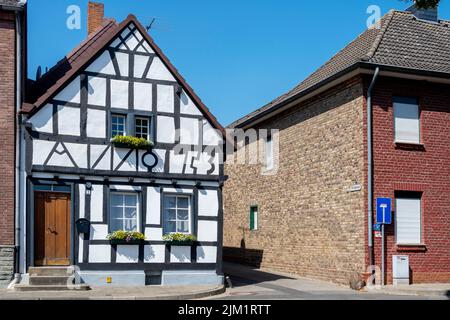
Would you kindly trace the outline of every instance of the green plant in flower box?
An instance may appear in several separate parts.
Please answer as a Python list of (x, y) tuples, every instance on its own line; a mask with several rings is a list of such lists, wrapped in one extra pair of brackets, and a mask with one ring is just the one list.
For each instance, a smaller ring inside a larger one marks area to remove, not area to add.
[(118, 135), (111, 139), (111, 141), (116, 147), (120, 147), (134, 149), (148, 149), (152, 147), (153, 147), (154, 143), (151, 141), (147, 140), (143, 138), (139, 138), (130, 136), (124, 136)]
[(170, 233), (163, 236), (163, 240), (167, 243), (173, 245), (191, 245), (197, 240), (195, 236), (190, 234), (176, 233)]

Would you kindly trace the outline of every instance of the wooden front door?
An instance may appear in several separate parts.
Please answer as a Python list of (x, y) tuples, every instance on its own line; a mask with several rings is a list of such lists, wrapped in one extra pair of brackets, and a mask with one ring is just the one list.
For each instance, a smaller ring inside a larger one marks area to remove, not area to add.
[(70, 194), (65, 193), (45, 192), (35, 192), (35, 265), (40, 266), (65, 266), (70, 265)]

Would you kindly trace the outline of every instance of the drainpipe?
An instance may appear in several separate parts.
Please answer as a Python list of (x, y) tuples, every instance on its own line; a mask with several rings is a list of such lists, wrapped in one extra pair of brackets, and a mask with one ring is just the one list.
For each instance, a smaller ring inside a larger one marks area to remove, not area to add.
[(367, 141), (368, 163), (368, 248), (370, 259), (370, 265), (374, 265), (373, 233), (373, 168), (372, 147), (373, 143), (372, 138), (372, 92), (378, 77), (380, 69), (377, 66), (367, 93)]
[[(21, 117), (18, 117), (16, 121), (16, 139), (15, 162), (15, 228), (14, 253), (15, 255), (14, 260), (15, 264), (14, 269), (14, 278), (9, 287), (10, 287), (20, 282), (21, 278), (20, 269), (20, 221), (22, 190), (21, 180), (22, 172), (21, 160), (22, 154), (22, 134)], [(23, 81), (22, 58), (22, 43), (23, 39), (22, 20), (23, 8), (16, 8), (15, 12), (16, 34), (16, 114), (20, 111), (22, 100), (22, 87)]]

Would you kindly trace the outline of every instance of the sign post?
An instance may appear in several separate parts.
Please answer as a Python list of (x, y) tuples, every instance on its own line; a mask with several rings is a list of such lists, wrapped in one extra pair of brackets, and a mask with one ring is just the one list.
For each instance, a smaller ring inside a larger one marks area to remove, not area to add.
[(392, 202), (390, 198), (377, 198), (376, 205), (377, 203), (377, 208), (376, 212), (377, 216), (377, 224), (381, 225), (382, 243), (381, 266), (381, 277), (382, 277), (381, 281), (382, 285), (385, 285), (385, 228), (385, 224), (392, 224)]

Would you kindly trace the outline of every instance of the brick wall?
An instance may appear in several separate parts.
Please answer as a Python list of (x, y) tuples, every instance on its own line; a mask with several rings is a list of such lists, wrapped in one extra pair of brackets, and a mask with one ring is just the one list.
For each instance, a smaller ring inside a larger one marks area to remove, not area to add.
[(0, 12), (0, 55), (2, 59), (0, 66), (0, 106), (1, 110), (0, 115), (0, 130), (2, 133), (2, 140), (0, 157), (0, 245), (14, 245), (14, 173), (15, 153), (14, 149), (15, 143), (15, 48), (15, 29), (14, 14)]
[[(424, 246), (408, 247), (397, 247), (395, 241), (395, 224), (386, 228), (387, 246), (386, 262), (387, 280), (392, 282), (392, 255), (408, 255), (410, 260), (411, 278), (412, 283), (429, 282), (450, 282), (450, 85), (444, 85), (404, 80), (395, 80), (382, 77), (376, 84), (374, 92), (374, 120), (373, 124), (374, 140), (374, 197), (386, 197), (395, 198), (395, 191), (411, 191), (422, 192), (422, 233)], [(421, 136), (423, 148), (407, 149), (394, 145), (394, 122), (392, 96), (405, 96), (419, 98), (420, 112)], [(381, 265), (381, 242), (379, 238), (375, 238), (375, 261), (377, 265)], [(365, 79), (365, 86), (367, 91), (369, 80)]]
[(0, 11), (0, 55), (1, 59), (0, 68), (0, 132), (2, 132), (2, 139), (0, 157), (0, 261), (0, 281), (9, 279), (12, 272), (13, 260), (12, 247), (14, 243), (14, 173), (15, 153), (14, 149), (15, 145), (15, 17), (13, 13)]
[[(261, 128), (280, 129), (280, 152), (278, 173), (273, 176), (261, 176), (261, 166), (255, 165), (250, 166), (226, 164), (225, 171), (229, 178), (224, 187), (224, 255), (226, 260), (239, 261), (276, 270), (343, 283), (347, 283), (349, 276), (354, 272), (365, 272), (365, 250), (364, 246), (365, 222), (364, 191), (349, 193), (348, 189), (355, 183), (364, 184), (363, 105), (364, 99), (360, 78), (354, 78), (337, 88), (287, 111), (260, 125)], [(249, 231), (249, 207), (256, 204), (259, 208), (259, 231)]]

